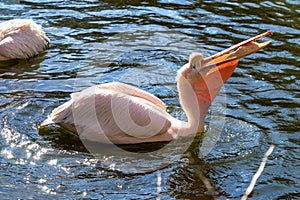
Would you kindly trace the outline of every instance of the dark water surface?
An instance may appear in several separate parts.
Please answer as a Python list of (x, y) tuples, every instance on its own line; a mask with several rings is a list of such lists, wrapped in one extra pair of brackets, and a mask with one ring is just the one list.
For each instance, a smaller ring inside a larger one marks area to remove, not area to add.
[[(212, 199), (216, 197), (220, 199), (240, 199), (249, 184), (261, 161), (263, 155), (271, 144), (276, 144), (275, 150), (270, 156), (264, 171), (254, 189), (251, 199), (300, 199), (299, 168), (300, 108), (299, 38), (300, 32), (300, 5), (298, 1), (254, 1), (250, 2), (238, 1), (189, 1), (181, 0), (141, 1), (98, 1), (17, 0), (6, 1), (1, 0), (0, 5), (0, 22), (14, 18), (31, 18), (43, 26), (51, 41), (51, 47), (40, 55), (28, 61), (0, 62), (0, 199), (77, 199), (81, 198), (104, 199)], [(136, 162), (127, 158), (95, 157), (86, 151), (78, 141), (61, 136), (64, 133), (54, 128), (53, 137), (39, 135), (37, 127), (55, 107), (70, 99), (69, 94), (95, 84), (113, 81), (120, 81), (137, 86), (158, 96), (167, 104), (172, 115), (181, 117), (175, 81), (176, 72), (187, 60), (190, 52), (201, 51), (206, 55), (210, 55), (241, 41), (266, 31), (272, 31), (272, 45), (264, 50), (242, 59), (231, 79), (226, 84), (221, 96), (226, 94), (226, 121), (220, 138), (210, 153), (201, 159), (192, 155), (175, 155), (173, 163), (165, 167), (143, 173), (134, 173), (137, 168), (147, 169), (160, 164), (159, 158), (150, 161)], [(215, 190), (215, 196), (208, 192), (203, 180), (204, 175)], [(132, 162), (132, 169), (125, 165), (126, 170), (117, 170), (122, 164)]]

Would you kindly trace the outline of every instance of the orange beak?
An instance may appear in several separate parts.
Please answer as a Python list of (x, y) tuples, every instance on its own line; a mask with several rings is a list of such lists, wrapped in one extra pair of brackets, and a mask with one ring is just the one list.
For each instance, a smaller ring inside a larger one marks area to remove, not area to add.
[(202, 100), (206, 101), (207, 103), (211, 103), (216, 96), (223, 85), (227, 81), (234, 71), (239, 61), (239, 59), (253, 53), (269, 45), (271, 41), (260, 43), (254, 41), (269, 35), (273, 33), (269, 31), (264, 33), (257, 36), (251, 38), (231, 47), (220, 52), (214, 55), (204, 59), (201, 64), (202, 67), (198, 70), (201, 76), (199, 78), (193, 86), (199, 97), (200, 94)]

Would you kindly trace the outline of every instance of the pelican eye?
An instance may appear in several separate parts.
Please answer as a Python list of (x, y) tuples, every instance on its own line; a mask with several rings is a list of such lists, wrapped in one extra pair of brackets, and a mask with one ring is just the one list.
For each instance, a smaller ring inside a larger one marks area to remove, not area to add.
[(192, 68), (195, 69), (196, 69), (196, 65), (194, 64), (192, 64)]

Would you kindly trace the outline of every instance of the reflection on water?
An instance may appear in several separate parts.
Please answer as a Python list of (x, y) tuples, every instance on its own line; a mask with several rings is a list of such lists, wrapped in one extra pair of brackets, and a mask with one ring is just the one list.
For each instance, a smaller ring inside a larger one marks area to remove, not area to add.
[[(0, 1), (0, 22), (14, 18), (31, 18), (43, 26), (52, 42), (50, 47), (45, 53), (26, 61), (0, 62), (0, 186), (0, 193), (3, 199), (17, 198), (24, 199), (82, 198), (113, 199), (183, 199), (213, 199), (217, 197), (221, 199), (239, 199), (246, 189), (262, 158), (270, 143), (274, 143), (277, 147), (269, 159), (262, 175), (259, 179), (252, 195), (256, 199), (294, 199), (299, 197), (299, 175), (295, 171), (299, 158), (300, 112), (299, 51), (299, 2), (290, 0), (282, 1), (229, 2), (225, 1), (186, 1), (182, 0), (166, 1), (69, 1), (46, 1), (27, 0), (23, 1)], [(187, 61), (189, 53), (196, 51), (209, 55), (267, 30), (272, 30), (272, 45), (266, 49), (241, 60), (240, 64), (225, 86), (227, 108), (225, 126), (217, 143), (208, 155), (200, 159), (191, 151), (181, 155), (164, 154), (144, 161), (131, 160), (132, 168), (122, 163), (129, 163), (130, 157), (109, 157), (108, 155), (94, 156), (87, 152), (76, 136), (69, 136), (55, 126), (49, 135), (39, 135), (37, 127), (55, 107), (67, 101), (71, 92), (80, 90), (96, 83), (102, 83), (117, 80), (137, 86), (158, 96), (166, 103), (171, 114), (182, 119), (186, 119), (179, 107), (175, 81), (176, 71)], [(135, 174), (136, 166), (145, 169), (162, 164), (160, 157), (172, 159), (173, 163), (150, 172)], [(127, 166), (127, 171), (115, 170)], [(205, 180), (214, 188), (210, 190)]]

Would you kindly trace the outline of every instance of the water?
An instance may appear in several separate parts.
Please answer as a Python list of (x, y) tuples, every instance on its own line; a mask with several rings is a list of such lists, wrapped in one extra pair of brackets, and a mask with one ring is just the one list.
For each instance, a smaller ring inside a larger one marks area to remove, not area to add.
[[(257, 183), (252, 194), (253, 199), (296, 199), (300, 197), (299, 182), (299, 149), (300, 125), (299, 36), (299, 2), (291, 0), (282, 1), (244, 2), (205, 1), (201, 2), (180, 0), (168, 1), (121, 1), (117, 2), (92, 0), (86, 1), (55, 1), (18, 0), (14, 1), (0, 1), (0, 21), (16, 18), (31, 18), (43, 26), (51, 41), (51, 47), (40, 55), (28, 61), (1, 62), (0, 75), (0, 176), (0, 195), (2, 199), (31, 199), (77, 199), (81, 198), (102, 199), (210, 199), (216, 197), (220, 199), (240, 199), (250, 182), (260, 163), (264, 153), (271, 144), (276, 144), (274, 152), (270, 156), (264, 171)], [(169, 158), (167, 153), (138, 163), (129, 158), (101, 157), (95, 157), (86, 151), (78, 139), (66, 137), (60, 129), (53, 128), (52, 135), (39, 135), (37, 127), (53, 109), (69, 99), (69, 94), (100, 82), (120, 81), (135, 85), (158, 96), (167, 104), (172, 115), (182, 117), (177, 95), (175, 82), (176, 70), (186, 62), (189, 54), (194, 51), (201, 51), (206, 55), (210, 55), (241, 41), (263, 32), (271, 29), (273, 44), (264, 50), (242, 59), (236, 71), (226, 84), (221, 96), (226, 94), (226, 121), (220, 138), (210, 153), (200, 159), (194, 155), (182, 154), (172, 156), (173, 163), (149, 172), (139, 173), (133, 171), (161, 165), (161, 159)], [(203, 182), (203, 176), (208, 179), (215, 191), (215, 197), (207, 191), (207, 187)], [(132, 162), (133, 168), (129, 168), (125, 163)]]

